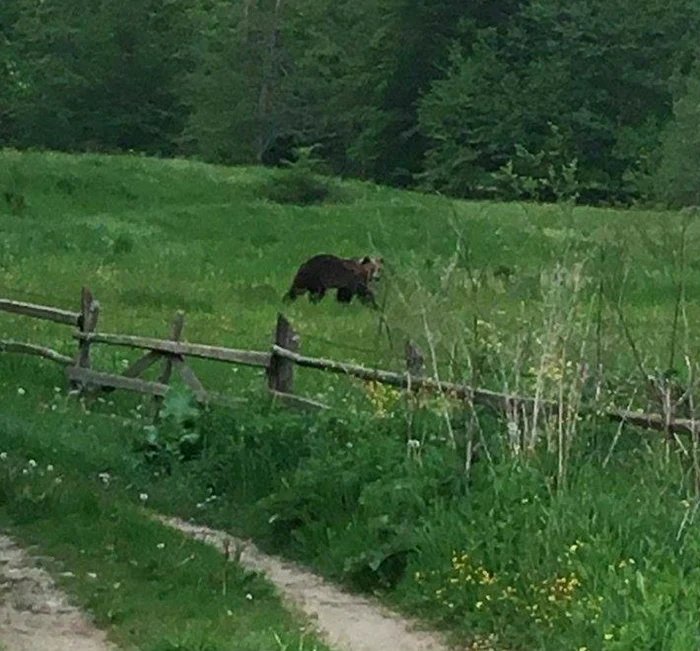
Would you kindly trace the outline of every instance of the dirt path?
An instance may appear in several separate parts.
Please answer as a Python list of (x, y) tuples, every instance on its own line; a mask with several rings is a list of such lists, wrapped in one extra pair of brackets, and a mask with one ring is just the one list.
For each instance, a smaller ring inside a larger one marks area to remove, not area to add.
[[(240, 561), (245, 567), (262, 572), (275, 584), (289, 604), (314, 621), (322, 635), (337, 651), (448, 651), (436, 634), (415, 630), (412, 624), (371, 600), (343, 592), (310, 572), (262, 553), (250, 542), (237, 540), (226, 533), (173, 518), (157, 517), (161, 522), (222, 550), (227, 540), (233, 550), (238, 544), (243, 546)], [(104, 632), (96, 629), (82, 613), (70, 604), (65, 594), (58, 589), (48, 573), (36, 566), (28, 555), (10, 538), (0, 533), (0, 651), (115, 651), (115, 647), (107, 642)]]
[(115, 648), (107, 642), (104, 633), (92, 626), (84, 615), (70, 605), (65, 594), (60, 591), (46, 572), (36, 567), (27, 554), (7, 536), (0, 534), (0, 651), (111, 651)]
[(285, 598), (309, 617), (316, 620), (318, 628), (329, 644), (341, 651), (444, 651), (448, 650), (436, 634), (415, 630), (410, 622), (395, 615), (382, 606), (368, 599), (346, 593), (330, 585), (317, 576), (292, 564), (263, 554), (249, 541), (239, 541), (226, 533), (173, 518), (159, 517), (159, 521), (223, 550), (225, 540), (230, 541), (232, 550), (235, 545), (243, 543), (244, 547), (240, 560), (241, 564), (248, 568), (263, 572), (278, 588)]

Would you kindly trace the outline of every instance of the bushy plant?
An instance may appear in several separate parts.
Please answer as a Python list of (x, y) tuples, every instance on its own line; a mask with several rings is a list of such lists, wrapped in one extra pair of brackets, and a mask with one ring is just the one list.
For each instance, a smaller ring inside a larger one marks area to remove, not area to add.
[(329, 181), (321, 176), (322, 161), (313, 155), (315, 147), (300, 147), (295, 149), (295, 161), (285, 161), (285, 168), (281, 170), (275, 170), (270, 178), (265, 184), (263, 189), (266, 197), (278, 203), (299, 205), (303, 206), (323, 202), (329, 198), (332, 188)]
[(193, 393), (188, 387), (180, 386), (175, 386), (168, 391), (158, 415), (160, 419), (154, 424), (144, 427), (145, 438), (136, 442), (136, 448), (142, 451), (148, 461), (169, 468), (175, 460), (187, 461), (197, 455), (202, 450), (202, 435), (197, 425), (200, 414), (199, 409), (195, 403), (195, 397)]
[(27, 208), (26, 188), (27, 184), (26, 178), (17, 165), (8, 165), (0, 173), (0, 190), (2, 198), (7, 210), (14, 216), (20, 216), (24, 214)]
[(566, 153), (566, 142), (557, 126), (550, 123), (551, 135), (545, 144), (545, 148), (534, 154), (521, 145), (515, 144), (515, 155), (491, 177), (500, 195), (511, 200), (515, 199), (576, 202), (579, 196), (580, 185), (578, 163), (575, 157), (569, 158)]

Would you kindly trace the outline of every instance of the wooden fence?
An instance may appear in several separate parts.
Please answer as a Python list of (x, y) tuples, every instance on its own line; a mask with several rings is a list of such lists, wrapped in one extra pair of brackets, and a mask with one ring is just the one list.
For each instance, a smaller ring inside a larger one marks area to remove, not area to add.
[[(279, 314), (274, 332), (273, 343), (269, 351), (253, 351), (183, 342), (184, 313), (179, 311), (171, 325), (169, 339), (162, 339), (97, 332), (100, 305), (88, 288), (83, 287), (79, 313), (46, 306), (0, 299), (0, 311), (69, 325), (76, 329), (73, 336), (79, 344), (74, 358), (40, 345), (0, 339), (0, 352), (36, 355), (67, 367), (67, 376), (72, 388), (88, 394), (117, 389), (129, 390), (153, 396), (154, 416), (168, 390), (173, 371), (178, 372), (200, 403), (234, 405), (240, 402), (236, 398), (206, 389), (186, 361), (189, 357), (266, 369), (267, 390), (273, 398), (289, 406), (325, 410), (327, 405), (294, 394), (294, 366), (345, 375), (410, 391), (423, 390), (447, 395), (474, 404), (486, 406), (498, 412), (519, 413), (531, 411), (535, 403), (534, 398), (501, 393), (425, 377), (421, 351), (409, 341), (406, 345), (406, 372), (400, 373), (368, 368), (354, 364), (305, 356), (299, 353), (299, 337), (283, 314)], [(677, 419), (668, 414), (649, 414), (620, 409), (607, 409), (600, 414), (607, 419), (667, 433), (700, 431), (700, 424), (693, 419)], [(100, 372), (92, 368), (90, 354), (92, 345), (122, 346), (147, 352), (120, 374)], [(149, 381), (139, 377), (154, 364), (161, 364), (161, 371), (157, 381)], [(560, 406), (554, 402), (538, 400), (538, 409), (556, 414)]]

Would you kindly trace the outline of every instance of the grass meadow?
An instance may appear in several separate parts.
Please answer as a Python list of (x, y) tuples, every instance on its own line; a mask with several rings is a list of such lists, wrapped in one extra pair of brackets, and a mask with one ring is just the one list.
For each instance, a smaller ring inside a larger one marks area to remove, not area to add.
[[(696, 438), (619, 427), (596, 416), (596, 409), (612, 405), (660, 412), (665, 399), (681, 415), (692, 416), (698, 355), (699, 222), (694, 214), (549, 205), (463, 202), (334, 178), (329, 201), (304, 207), (270, 201), (265, 194), (280, 172), (268, 169), (219, 167), (178, 160), (4, 151), (0, 156), (0, 207), (0, 296), (77, 310), (83, 283), (101, 300), (100, 331), (163, 337), (177, 309), (185, 310), (187, 341), (263, 350), (269, 347), (277, 313), (282, 309), (301, 335), (301, 352), (402, 371), (406, 339), (421, 345), (430, 375), (555, 401), (558, 418), (545, 411), (501, 417), (442, 396), (409, 398), (392, 390), (299, 369), (295, 389), (332, 406), (325, 414), (296, 414), (271, 408), (261, 399), (264, 377), (256, 370), (192, 362), (205, 386), (250, 398), (239, 410), (193, 411), (188, 394), (177, 389), (166, 401), (161, 424), (150, 426), (142, 399), (116, 391), (87, 406), (68, 394), (62, 372), (48, 362), (9, 355), (0, 357), (1, 445), (19, 468), (30, 459), (62, 468), (79, 495), (100, 484), (100, 472), (113, 477), (110, 508), (131, 509), (145, 491), (153, 507), (254, 536), (263, 546), (299, 560), (351, 588), (375, 594), (478, 648), (685, 651), (698, 645), (700, 535), (696, 528), (700, 461)], [(378, 293), (383, 317), (359, 304), (339, 306), (330, 295), (316, 306), (303, 299), (286, 306), (280, 301), (301, 261), (320, 251), (353, 256), (381, 254), (388, 265)], [(30, 540), (84, 508), (38, 491), (33, 522), (24, 524), (12, 504), (22, 497), (22, 482), (6, 472), (0, 494), (8, 505), (1, 512)], [(77, 349), (69, 328), (0, 313), (0, 336), (49, 346), (69, 355)], [(93, 367), (107, 371), (123, 369), (135, 356), (127, 350), (94, 346)], [(593, 407), (584, 418), (575, 413), (579, 404)]]

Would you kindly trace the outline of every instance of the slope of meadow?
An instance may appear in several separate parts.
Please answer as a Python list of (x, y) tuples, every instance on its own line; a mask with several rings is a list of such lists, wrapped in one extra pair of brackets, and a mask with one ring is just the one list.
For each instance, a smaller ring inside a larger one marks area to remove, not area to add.
[[(407, 336), (429, 349), (428, 338), (441, 371), (462, 378), (469, 363), (484, 372), (478, 379), (499, 386), (503, 375), (481, 359), (496, 347), (515, 353), (529, 347), (522, 334), (550, 331), (552, 321), (564, 321), (572, 307), (581, 313), (588, 336), (584, 358), (593, 365), (604, 361), (609, 374), (626, 374), (636, 365), (613, 304), (622, 303), (628, 331), (650, 371), (669, 367), (676, 297), (681, 276), (686, 297), (679, 323), (672, 366), (682, 367), (678, 352), (694, 354), (699, 340), (682, 322), (697, 322), (698, 306), (692, 299), (700, 282), (700, 262), (692, 245), (699, 228), (694, 222), (685, 234), (686, 254), (682, 272), (677, 253), (682, 237), (682, 218), (675, 214), (518, 204), (460, 202), (353, 182), (341, 183), (342, 200), (308, 208), (268, 202), (260, 189), (271, 170), (217, 167), (179, 160), (164, 161), (138, 157), (75, 156), (4, 151), (0, 159), (0, 189), (23, 198), (19, 210), (0, 202), (0, 293), (9, 298), (76, 308), (83, 283), (90, 287), (102, 304), (101, 330), (163, 337), (177, 308), (185, 310), (187, 340), (245, 348), (267, 348), (278, 310), (283, 309), (302, 336), (302, 351), (400, 369)], [(300, 262), (322, 250), (348, 256), (382, 253), (388, 266), (381, 298), (392, 337), (380, 330), (377, 315), (355, 304), (348, 308), (335, 304), (331, 294), (317, 307), (304, 299), (289, 307), (280, 302)], [(74, 347), (62, 328), (2, 316), (3, 331), (22, 340), (32, 327), (32, 337), (67, 353)], [(216, 367), (211, 372), (219, 387), (234, 387), (239, 382), (233, 369)], [(99, 349), (97, 366), (109, 368), (124, 362), (112, 350)]]
[[(385, 598), (468, 639), (509, 648), (680, 651), (697, 646), (700, 591), (696, 577), (700, 538), (695, 529), (699, 459), (697, 441), (610, 426), (591, 415), (580, 421), (564, 405), (580, 400), (655, 408), (642, 375), (670, 375), (691, 390), (700, 339), (697, 333), (700, 262), (694, 245), (700, 228), (693, 215), (562, 206), (461, 202), (347, 181), (334, 181), (336, 200), (304, 208), (266, 200), (264, 183), (275, 176), (274, 170), (217, 167), (179, 160), (5, 152), (0, 156), (0, 190), (16, 198), (0, 206), (0, 295), (75, 309), (83, 283), (102, 301), (100, 330), (163, 337), (177, 308), (186, 310), (186, 340), (245, 348), (267, 348), (278, 311), (282, 308), (302, 336), (302, 352), (400, 370), (406, 337), (423, 346), (431, 373), (500, 389), (506, 387), (561, 402), (563, 419), (504, 419), (445, 400), (404, 401), (397, 393), (300, 370), (297, 390), (341, 407), (326, 414), (291, 415), (254, 402), (234, 412), (219, 410), (192, 416), (176, 398), (161, 426), (139, 427), (139, 398), (116, 393), (84, 410), (66, 395), (60, 371), (38, 360), (4, 356), (0, 372), (1, 424), (8, 450), (91, 476), (106, 470), (134, 501), (143, 489), (157, 508), (254, 535), (263, 544), (308, 563), (332, 577)], [(379, 299), (391, 336), (379, 326), (379, 315), (359, 305), (280, 303), (299, 262), (321, 250), (345, 255), (382, 254), (388, 264)], [(76, 346), (65, 328), (0, 314), (0, 335), (49, 345), (70, 355)], [(205, 385), (237, 393), (259, 391), (264, 383), (257, 371), (194, 363)], [(130, 352), (96, 346), (93, 366), (106, 370), (124, 368)], [(188, 429), (187, 448), (179, 436)]]

